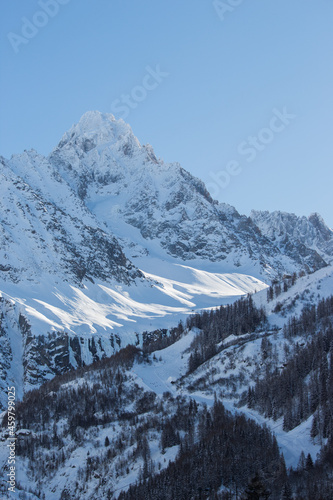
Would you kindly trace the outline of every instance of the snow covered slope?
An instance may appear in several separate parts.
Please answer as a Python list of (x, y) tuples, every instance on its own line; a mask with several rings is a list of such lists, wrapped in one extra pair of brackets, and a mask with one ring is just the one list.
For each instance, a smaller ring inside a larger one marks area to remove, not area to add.
[[(163, 277), (145, 274), (147, 279), (137, 280), (134, 286), (116, 282), (96, 280), (80, 286), (63, 282), (57, 277), (49, 277), (48, 281), (19, 283), (0, 282), (0, 294), (3, 306), (3, 318), (0, 359), (3, 377), (1, 384), (5, 387), (9, 379), (17, 386), (26, 390), (46, 379), (52, 378), (55, 374), (90, 363), (105, 356), (109, 356), (119, 348), (142, 341), (142, 331), (171, 327), (192, 312), (231, 301), (243, 295), (267, 288), (263, 282), (250, 276), (235, 274), (216, 274), (181, 266), (176, 269), (169, 265), (168, 274), (164, 268)], [(0, 402), (4, 404), (6, 394), (3, 390)], [(24, 367), (17, 372), (15, 368), (22, 364), (22, 358)], [(10, 327), (8, 316), (11, 310)]]
[[(267, 281), (287, 273), (302, 271), (310, 272), (325, 268), (331, 249), (331, 234), (319, 217), (313, 216), (308, 224), (291, 234), (293, 222), (298, 228), (299, 222), (291, 218), (288, 224), (288, 242), (283, 244), (265, 227), (260, 216), (249, 218), (239, 214), (235, 208), (212, 200), (203, 183), (186, 171), (178, 163), (167, 164), (156, 157), (151, 146), (141, 145), (128, 125), (109, 114), (88, 111), (64, 136), (47, 159), (33, 150), (12, 156), (8, 161), (0, 156), (0, 290), (4, 317), (0, 358), (4, 385), (8, 377), (22, 383), (25, 389), (39, 383), (57, 373), (86, 364), (111, 353), (128, 343), (141, 342), (142, 331), (173, 326), (191, 312), (229, 302), (243, 295), (265, 290)], [(24, 371), (17, 370), (19, 359)]]
[[(13, 157), (9, 162), (2, 160), (0, 164), (1, 177), (0, 194), (1, 231), (0, 240), (0, 259), (1, 279), (9, 282), (28, 281), (38, 283), (46, 277), (56, 276), (59, 281), (69, 280), (78, 283), (85, 279), (101, 278), (106, 279), (110, 275), (118, 281), (127, 283), (142, 275), (125, 256), (119, 244), (113, 235), (100, 229), (89, 213), (66, 184), (54, 172), (50, 172), (49, 166), (44, 159), (31, 152), (17, 158)], [(43, 177), (45, 171), (45, 187), (43, 187)]]
[[(201, 331), (195, 327), (184, 331), (176, 342), (149, 355), (133, 347), (122, 350), (117, 357), (54, 380), (40, 390), (28, 395), (24, 404), (19, 407), (20, 423), (25, 428), (19, 428), (17, 435), (20, 450), (17, 457), (17, 477), (20, 490), (32, 499), (38, 490), (30, 487), (38, 480), (38, 489), (46, 498), (58, 500), (61, 496), (71, 498), (116, 498), (145, 475), (157, 475), (196, 442), (205, 426), (212, 432), (211, 420), (206, 413), (216, 406), (216, 401), (222, 401), (225, 409), (232, 418), (242, 415), (271, 430), (277, 439), (276, 451), (278, 458), (282, 452), (287, 467), (298, 468), (298, 475), (308, 476), (299, 465), (301, 457), (309, 454), (315, 460), (328, 439), (312, 438), (313, 415), (302, 419), (301, 423), (289, 430), (284, 429), (284, 417), (265, 416), (247, 403), (244, 394), (260, 380), (264, 380), (270, 373), (281, 374), (294, 355), (315, 338), (315, 332), (293, 338), (286, 337), (281, 329), (274, 328), (272, 324), (264, 322), (260, 327), (243, 335), (226, 335), (217, 352), (193, 371), (189, 371), (189, 361), (198, 344)], [(305, 291), (305, 286), (325, 297), (332, 284), (332, 269), (323, 269), (309, 277), (299, 278), (288, 290), (290, 298)], [(236, 451), (229, 452), (228, 464), (241, 448), (247, 457), (251, 448), (246, 448), (246, 437), (248, 433), (243, 431)], [(224, 449), (230, 437), (236, 441), (237, 425), (228, 428), (221, 439)], [(265, 292), (260, 292), (253, 297), (261, 306), (264, 302)], [(7, 455), (0, 448), (0, 468), (4, 467)], [(280, 498), (281, 486), (275, 484), (274, 500)], [(231, 487), (226, 473), (219, 485)], [(204, 273), (200, 279), (207, 284), (213, 277)], [(263, 435), (252, 427), (256, 439), (259, 443)], [(237, 470), (248, 471), (244, 458)], [(0, 439), (6, 441), (6, 427), (0, 431)], [(206, 461), (200, 459), (202, 470), (206, 473)], [(231, 285), (230, 277), (223, 276), (227, 287)], [(287, 480), (285, 470), (282, 485)], [(36, 415), (31, 411), (37, 407)]]

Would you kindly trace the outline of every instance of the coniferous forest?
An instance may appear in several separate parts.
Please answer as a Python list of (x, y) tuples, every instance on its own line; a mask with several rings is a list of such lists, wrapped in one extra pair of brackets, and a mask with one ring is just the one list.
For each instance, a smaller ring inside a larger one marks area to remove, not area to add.
[[(285, 363), (276, 366), (272, 361), (272, 348), (267, 331), (267, 319), (264, 310), (254, 304), (249, 296), (227, 306), (188, 317), (187, 321), (168, 331), (145, 332), (143, 347), (129, 345), (112, 356), (56, 377), (35, 390), (28, 392), (17, 408), (19, 436), (17, 443), (17, 457), (26, 463), (34, 485), (32, 492), (39, 498), (46, 498), (42, 492), (44, 482), (52, 481), (63, 467), (76, 467), (76, 494), (64, 487), (59, 499), (78, 499), (87, 493), (90, 484), (94, 482), (95, 494), (101, 498), (126, 500), (139, 499), (265, 499), (292, 499), (317, 500), (333, 498), (333, 411), (333, 296), (322, 300), (316, 305), (306, 305), (298, 316), (291, 316), (281, 332), (287, 344)], [(301, 453), (297, 467), (287, 469), (284, 457), (272, 432), (237, 410), (228, 411), (216, 394), (211, 407), (197, 402), (195, 398), (169, 392), (158, 395), (139, 384), (133, 366), (149, 367), (158, 362), (164, 349), (186, 339), (192, 330), (195, 334), (187, 350), (187, 366), (183, 379), (192, 375), (224, 349), (224, 341), (231, 335), (237, 339), (250, 334), (261, 339), (261, 350), (266, 362), (266, 376), (251, 384), (240, 403), (272, 420), (283, 419), (283, 429), (287, 432), (312, 418), (311, 439), (322, 446), (319, 457)], [(111, 478), (129, 477), (125, 488), (113, 488)], [(75, 465), (70, 457), (84, 449), (85, 458)], [(130, 479), (135, 469), (138, 473), (136, 479)], [(1, 427), (6, 428), (7, 420), (5, 415)]]

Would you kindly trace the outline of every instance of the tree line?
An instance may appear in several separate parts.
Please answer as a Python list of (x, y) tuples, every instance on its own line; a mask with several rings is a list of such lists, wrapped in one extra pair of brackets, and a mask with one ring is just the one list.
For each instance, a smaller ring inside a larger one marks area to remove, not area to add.
[(264, 328), (267, 322), (267, 317), (264, 308), (260, 308), (256, 307), (251, 296), (249, 294), (247, 297), (239, 299), (232, 304), (220, 307), (209, 311), (205, 311), (188, 317), (186, 323), (186, 327), (190, 329), (195, 327), (201, 330), (194, 340), (191, 346), (192, 353), (189, 358), (188, 367), (188, 373), (192, 373), (195, 370), (203, 363), (218, 353), (223, 347), (223, 340), (231, 335), (239, 336)]

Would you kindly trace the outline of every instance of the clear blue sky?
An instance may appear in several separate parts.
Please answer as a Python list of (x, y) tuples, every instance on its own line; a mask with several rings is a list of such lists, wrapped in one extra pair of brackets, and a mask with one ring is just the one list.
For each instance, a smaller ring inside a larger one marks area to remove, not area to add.
[[(0, 153), (5, 157), (33, 148), (47, 155), (58, 142), (64, 132), (88, 110), (112, 112), (119, 118), (124, 116), (141, 142), (152, 144), (157, 154), (166, 161), (179, 161), (183, 167), (206, 182), (214, 197), (235, 206), (242, 213), (249, 214), (251, 209), (282, 210), (307, 215), (317, 210), (333, 228), (332, 166), (333, 150), (333, 71), (332, 67), (333, 29), (333, 0), (239, 0), (221, 2), (219, 16), (212, 0), (59, 0), (12, 0), (1, 4)], [(162, 75), (154, 79), (147, 68), (155, 71), (158, 65)], [(284, 110), (294, 118), (273, 119)], [(223, 4), (230, 7), (223, 14)], [(129, 104), (122, 101), (131, 95)]]

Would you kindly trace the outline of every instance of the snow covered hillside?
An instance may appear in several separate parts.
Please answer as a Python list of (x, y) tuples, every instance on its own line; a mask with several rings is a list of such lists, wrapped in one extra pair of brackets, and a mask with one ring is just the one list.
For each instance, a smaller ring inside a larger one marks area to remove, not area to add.
[[(164, 269), (161, 277), (154, 274), (145, 274), (146, 280), (139, 278), (134, 286), (97, 280), (80, 286), (61, 282), (58, 277), (50, 277), (47, 283), (3, 283), (0, 301), (3, 316), (0, 360), (3, 377), (0, 383), (3, 389), (11, 382), (25, 390), (64, 371), (90, 363), (105, 356), (109, 356), (121, 347), (131, 344), (142, 343), (142, 332), (156, 328), (168, 328), (194, 311), (232, 301), (243, 295), (267, 288), (263, 282), (250, 276), (235, 274), (219, 274), (202, 271), (188, 267), (168, 265)], [(0, 402), (4, 403), (6, 394), (3, 390)]]
[[(17, 453), (17, 488), (29, 500), (46, 497), (51, 500), (101, 498), (119, 499), (200, 498), (200, 489), (225, 500), (237, 491), (242, 494), (257, 470), (261, 471), (263, 484), (270, 490), (272, 500), (279, 500), (286, 483), (297, 499), (309, 491), (311, 499), (330, 498), (332, 471), (326, 458), (331, 451), (331, 420), (321, 417), (333, 402), (331, 391), (324, 398), (322, 392), (332, 378), (333, 344), (333, 296), (322, 299), (317, 308), (317, 319), (308, 320), (309, 303), (299, 298), (305, 308), (295, 323), (297, 331), (293, 332), (291, 326), (282, 329), (271, 323), (274, 317), (261, 314), (265, 291), (251, 297), (246, 297), (226, 307), (190, 316), (171, 344), (161, 348), (157, 346), (169, 339), (163, 336), (145, 344), (143, 350), (130, 345), (112, 357), (55, 378), (26, 396), (18, 408)], [(326, 283), (332, 283), (332, 275), (319, 276), (317, 282), (323, 286), (315, 289), (327, 297)], [(301, 277), (289, 289), (290, 297), (304, 289)], [(294, 395), (295, 379), (301, 384), (304, 397), (300, 411), (298, 385)], [(4, 466), (7, 456), (4, 449), (0, 452), (0, 467)], [(291, 413), (282, 412), (281, 404), (291, 404)], [(0, 438), (5, 441), (7, 429), (3, 424)], [(0, 489), (6, 498), (5, 485), (0, 483)]]
[[(88, 112), (66, 133), (47, 159), (32, 150), (0, 161), (0, 394), (0, 410), (7, 408), (7, 387), (15, 385), (18, 401), (17, 454), (17, 489), (27, 499), (144, 498), (200, 498), (214, 495), (222, 499), (246, 490), (258, 469), (262, 471), (258, 488), (269, 488), (274, 500), (291, 489), (297, 495), (314, 499), (329, 497), (332, 472), (327, 465), (331, 450), (332, 430), (333, 332), (332, 328), (333, 252), (333, 233), (317, 213), (307, 218), (284, 213), (252, 212), (251, 217), (241, 216), (234, 207), (213, 201), (204, 184), (176, 163), (167, 164), (155, 156), (152, 146), (140, 144), (128, 125), (108, 114)], [(0, 447), (0, 468), (5, 467), (7, 449)], [(4, 413), (1, 443), (7, 442), (6, 417)], [(1, 494), (6, 495), (5, 483), (0, 483)], [(286, 473), (291, 466), (298, 471)]]
[(311, 216), (306, 224), (290, 215), (277, 232), (268, 230), (270, 219), (257, 213), (250, 218), (240, 215), (235, 208), (212, 200), (203, 183), (186, 171), (178, 163), (167, 164), (156, 157), (151, 145), (141, 145), (128, 125), (109, 114), (89, 111), (66, 133), (47, 159), (33, 150), (7, 159), (0, 157), (0, 288), (2, 315), (0, 347), (1, 384), (14, 383), (26, 390), (57, 374), (107, 356), (128, 344), (142, 344), (142, 332), (175, 325), (180, 319), (185, 320), (189, 313), (231, 302), (244, 295), (265, 290), (272, 279), (280, 280), (284, 275), (325, 271), (332, 256), (332, 232), (318, 216)]

